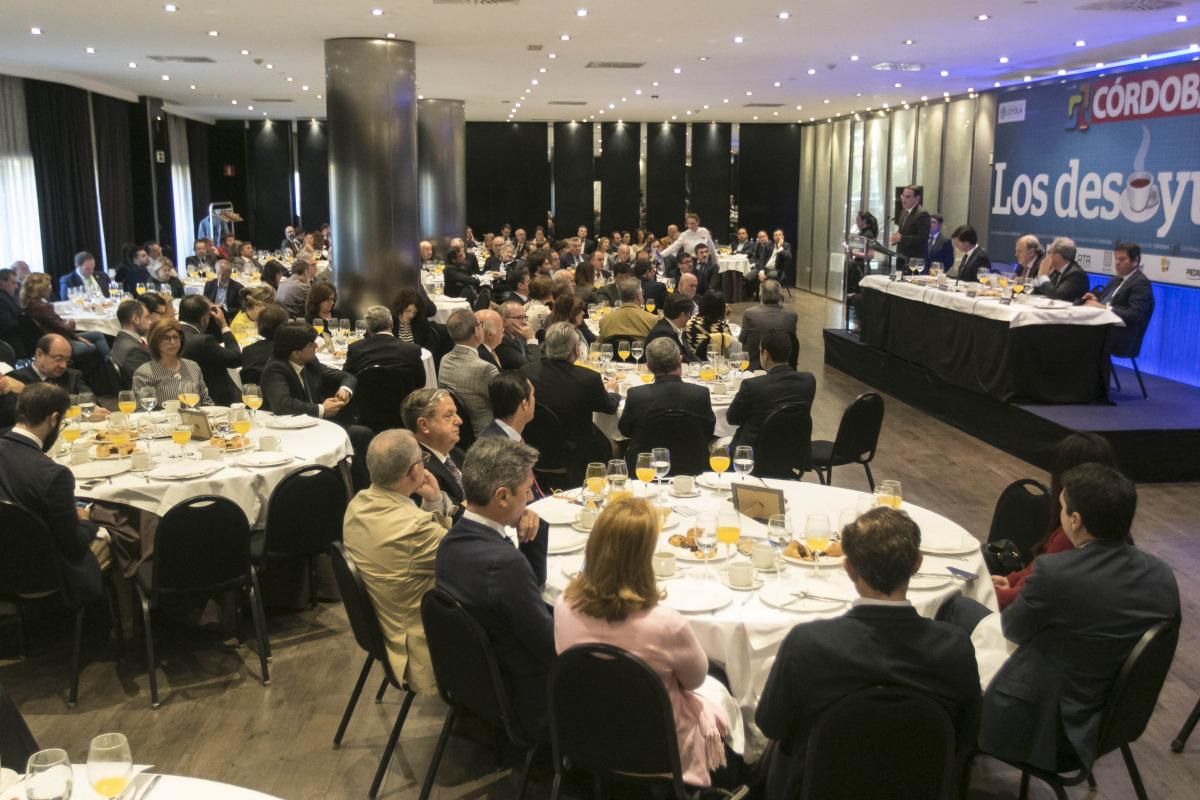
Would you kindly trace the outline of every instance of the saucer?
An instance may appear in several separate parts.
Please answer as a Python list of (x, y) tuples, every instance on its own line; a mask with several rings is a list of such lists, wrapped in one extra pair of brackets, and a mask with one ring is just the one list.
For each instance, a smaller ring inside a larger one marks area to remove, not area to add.
[(737, 586), (732, 583), (726, 570), (720, 570), (719, 573), (722, 584), (735, 591), (742, 591), (744, 592), (755, 591), (762, 588), (764, 584), (764, 580), (759, 574), (754, 574), (750, 585), (746, 586)]
[(676, 498), (684, 499), (689, 498), (695, 498), (700, 496), (700, 491), (694, 488), (691, 493), (683, 493), (677, 492), (674, 488), (670, 488), (667, 493)]

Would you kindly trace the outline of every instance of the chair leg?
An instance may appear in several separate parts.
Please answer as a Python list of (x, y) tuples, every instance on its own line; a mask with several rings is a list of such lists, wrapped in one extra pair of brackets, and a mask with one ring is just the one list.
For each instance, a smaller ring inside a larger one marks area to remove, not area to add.
[(347, 705), (342, 718), (333, 739), (333, 748), (338, 749), (348, 725), (374, 661), (374, 657), (368, 654)]
[(79, 608), (76, 613), (74, 636), (71, 663), (71, 672), (70, 685), (67, 704), (70, 709), (76, 708), (78, 698), (78, 691), (84, 621), (84, 608)]
[(1131, 361), (1135, 374), (1137, 380), (1143, 396), (1143, 400), (1148, 400), (1148, 394), (1145, 388), (1144, 383), (1137, 364), (1136, 358), (1132, 358)]
[(310, 608), (316, 608), (318, 603), (317, 590), (317, 574), (316, 557), (313, 555), (309, 555), (307, 560), (310, 597)]
[(149, 601), (139, 583), (138, 586), (138, 593), (141, 605), (145, 640), (150, 688), (151, 692), (152, 708), (156, 709), (160, 708), (157, 685), (156, 671), (157, 667), (154, 650)]
[(1018, 800), (1027, 800), (1030, 778), (1028, 772), (1023, 770), (1021, 776), (1020, 786)]
[(873, 493), (875, 489), (875, 482), (873, 476), (869, 463), (863, 463), (863, 465), (871, 492)]
[(375, 704), (381, 704), (385, 693), (389, 685), (389, 682), (385, 674), (385, 676), (376, 695), (375, 700)]
[(453, 724), (457, 714), (457, 709), (451, 706), (448, 712), (434, 752), (418, 800), (428, 800), (431, 792), (438, 768), (453, 727)]
[(1097, 787), (1096, 780), (1093, 773), (1088, 773), (1086, 780), (1090, 790), (1094, 791)]
[(519, 780), (516, 800), (523, 800), (527, 786), (531, 765), (537, 749), (536, 744), (527, 751), (524, 761), (524, 765)]
[(825, 472), (823, 471), (821, 467), (813, 467), (815, 472), (821, 485), (827, 485), (828, 483)]
[(561, 772), (557, 767), (553, 779), (550, 797), (550, 800), (559, 800), (559, 798), (561, 787)]
[(256, 631), (262, 681), (264, 686), (270, 686), (269, 662), (270, 658), (269, 647), (269, 641), (261, 595), (258, 584), (256, 572), (252, 565), (250, 569), (251, 579), (251, 585), (249, 589), (252, 612)]
[(1128, 770), (1131, 782), (1133, 785), (1138, 800), (1148, 800), (1147, 795), (1131, 750), (1128, 744), (1123, 744), (1120, 749)]
[(15, 602), (16, 612), (16, 623), (18, 646), (19, 660), (23, 661), (27, 658), (24, 628), (24, 602), (19, 599)]
[(1181, 753), (1186, 745), (1187, 741), (1200, 719), (1200, 701), (1199, 699), (1176, 737), (1172, 742), (1171, 746), (1171, 750), (1176, 753)]
[(415, 695), (412, 691), (407, 691), (402, 706), (391, 732), (377, 768), (368, 796), (373, 800), (377, 795), (385, 774), (390, 763), (399, 737)]

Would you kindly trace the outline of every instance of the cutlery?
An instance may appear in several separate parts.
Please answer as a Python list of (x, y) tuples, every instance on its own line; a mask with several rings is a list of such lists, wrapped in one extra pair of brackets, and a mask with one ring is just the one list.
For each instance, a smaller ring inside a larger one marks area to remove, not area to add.
[(807, 599), (822, 600), (831, 602), (835, 602), (843, 604), (849, 602), (843, 598), (819, 595), (800, 590), (791, 593), (795, 599), (784, 605), (788, 605), (799, 600)]
[(156, 775), (146, 786), (146, 787), (138, 796), (138, 800), (144, 800), (153, 790), (162, 778), (162, 775)]
[(970, 560), (964, 556), (951, 555), (939, 553), (926, 553), (929, 555), (938, 558), (950, 559), (964, 562)]

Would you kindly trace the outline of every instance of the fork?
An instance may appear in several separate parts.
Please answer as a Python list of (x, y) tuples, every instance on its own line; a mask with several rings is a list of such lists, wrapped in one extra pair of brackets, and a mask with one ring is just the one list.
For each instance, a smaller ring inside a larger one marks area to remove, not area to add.
[(802, 590), (791, 593), (795, 599), (786, 604), (788, 605), (799, 600), (808, 599), (821, 600), (846, 604), (848, 601), (843, 598), (834, 597), (815, 594)]

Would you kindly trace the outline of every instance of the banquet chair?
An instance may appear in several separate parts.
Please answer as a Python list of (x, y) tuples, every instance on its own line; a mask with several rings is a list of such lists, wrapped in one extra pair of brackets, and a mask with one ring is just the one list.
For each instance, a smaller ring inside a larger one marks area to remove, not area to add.
[(461, 425), (459, 431), (459, 440), (456, 446), (464, 452), (474, 443), (476, 436), (471, 419), (464, 404), (453, 390), (447, 389), (454, 402), (456, 407), (456, 412), (461, 421)]
[(311, 606), (316, 607), (317, 557), (326, 553), (331, 542), (342, 540), (343, 520), (348, 501), (345, 481), (339, 472), (328, 466), (311, 464), (294, 469), (273, 489), (267, 504), (265, 529), (251, 533), (250, 546), (251, 557), (260, 572), (265, 572), (270, 562), (304, 559), (307, 564)]
[(1200, 719), (1200, 700), (1198, 700), (1175, 739), (1171, 742), (1171, 750), (1176, 753), (1181, 753), (1186, 745), (1187, 741)]
[(1034, 479), (1020, 479), (1010, 484), (1003, 490), (996, 503), (987, 540), (988, 544), (1001, 540), (1010, 540), (1016, 545), (1025, 565), (1033, 559), (1033, 548), (1045, 535), (1051, 523), (1053, 500), (1047, 487)]
[[(551, 407), (536, 403), (534, 416), (522, 431), (526, 443), (538, 450), (538, 460), (534, 467), (535, 474), (542, 486), (548, 489), (565, 489), (575, 484), (570, 478), (572, 471), (571, 464), (575, 456), (576, 449), (566, 436), (560, 420)], [(577, 470), (582, 477), (582, 469)]]
[(1139, 328), (1134, 332), (1126, 331), (1119, 335), (1115, 333), (1110, 334), (1110, 342), (1115, 343), (1110, 352), (1109, 365), (1109, 371), (1118, 391), (1121, 389), (1119, 378), (1112, 364), (1112, 358), (1129, 358), (1132, 367), (1144, 400), (1148, 400), (1148, 395), (1137, 362), (1146, 330), (1153, 315), (1153, 305), (1151, 305), (1150, 314), (1139, 320)]
[(800, 480), (811, 467), (811, 440), (812, 423), (809, 406), (798, 403), (790, 403), (777, 408), (768, 415), (755, 442), (751, 443), (754, 449), (754, 468), (752, 474), (761, 478), (775, 478), (789, 480)]
[(7, 340), (0, 339), (0, 362), (13, 366), (17, 360), (15, 350)]
[(834, 442), (822, 440), (813, 441), (811, 451), (812, 465), (822, 483), (827, 485), (831, 484), (833, 467), (860, 463), (864, 468), (870, 489), (874, 492), (875, 484), (870, 465), (875, 455), (884, 415), (884, 402), (881, 396), (873, 392), (867, 392), (858, 396), (844, 411)]
[[(605, 644), (583, 644), (564, 650), (555, 660), (549, 682), (549, 710), (554, 776), (550, 800), (559, 799), (564, 772), (576, 770), (592, 774), (597, 797), (622, 796), (622, 792), (605, 792), (605, 784), (610, 781), (620, 784), (656, 784), (674, 798), (684, 800), (700, 793), (684, 784), (672, 703), (660, 676), (640, 658), (618, 647)], [(743, 786), (733, 793), (718, 789), (703, 790), (705, 795), (732, 798), (744, 797), (749, 791)]]
[(379, 661), (384, 671), (384, 682), (382, 689), (389, 685), (404, 691), (404, 699), (382, 755), (369, 791), (370, 799), (376, 797), (415, 696), (414, 692), (393, 671), (389, 661), (383, 636), (376, 613), (361, 575), (352, 561), (348, 559), (340, 541), (328, 545), (334, 573), (347, 615), (357, 643), (366, 653), (366, 658), (333, 740), (334, 749), (340, 748), (342, 740), (364, 686), (375, 661)]
[(418, 799), (428, 800), (443, 755), (456, 719), (462, 712), (480, 720), (505, 734), (511, 743), (526, 753), (518, 783), (517, 800), (524, 797), (530, 766), (538, 744), (523, 737), (515, 717), (506, 685), (501, 675), (493, 647), (482, 627), (461, 604), (445, 591), (435, 588), (424, 594), (421, 604), (421, 614), (434, 672), (441, 696), (449, 708)]
[(141, 605), (146, 644), (152, 707), (159, 708), (155, 655), (151, 622), (151, 611), (160, 607), (163, 601), (185, 596), (206, 596), (235, 591), (244, 592), (250, 605), (256, 631), (263, 686), (270, 686), (268, 637), (256, 570), (251, 563), (249, 525), (241, 508), (227, 498), (211, 495), (201, 495), (177, 503), (162, 517), (155, 535), (153, 558), (139, 566), (135, 582)]
[(655, 448), (664, 447), (671, 451), (671, 475), (699, 475), (708, 470), (708, 447), (709, 441), (706, 422), (697, 414), (680, 409), (667, 409), (650, 413), (639, 426), (626, 450), (626, 459), (630, 473), (635, 470), (637, 453), (650, 452)]
[(800, 800), (883, 800), (887, 798), (923, 798), (927, 800), (948, 800), (958, 792), (957, 772), (960, 765), (953, 721), (945, 707), (928, 695), (897, 686), (876, 686), (853, 692), (832, 704), (819, 716), (808, 735)]
[(377, 433), (387, 429), (403, 427), (400, 409), (402, 402), (414, 389), (413, 382), (405, 370), (375, 363), (360, 371), (357, 376), (357, 386), (354, 393), (352, 403), (357, 414), (357, 422)]
[[(1116, 749), (1121, 751), (1137, 800), (1149, 800), (1129, 744), (1142, 735), (1154, 710), (1175, 653), (1179, 632), (1179, 619), (1159, 621), (1143, 634), (1126, 659), (1112, 686), (1102, 711), (1096, 753), (1096, 760)], [(1077, 785), (1085, 781), (1094, 789), (1095, 781), (1091, 770), (1078, 765), (1073, 753), (1059, 753), (1059, 763), (1075, 761), (1075, 766), (1067, 763), (1064, 770), (1074, 770), (1074, 774), (1043, 770), (1028, 764), (1006, 762), (1022, 770), (1019, 798), (1023, 800), (1027, 797), (1030, 777), (1036, 777), (1050, 785), (1059, 800), (1068, 800), (1064, 787)]]

